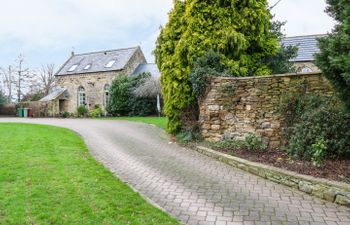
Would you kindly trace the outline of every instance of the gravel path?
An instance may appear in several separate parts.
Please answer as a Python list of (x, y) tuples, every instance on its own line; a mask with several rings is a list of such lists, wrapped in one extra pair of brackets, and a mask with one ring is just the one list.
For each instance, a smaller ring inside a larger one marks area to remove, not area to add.
[(289, 188), (263, 179), (204, 156), (196, 152), (182, 148), (175, 144), (170, 144), (165, 133), (159, 129), (149, 125), (125, 121), (53, 119), (32, 119), (0, 118), (0, 122), (23, 122), (54, 125), (69, 128), (80, 134), (84, 139), (94, 157), (110, 169), (113, 173), (131, 186), (145, 197), (149, 199), (186, 224), (222, 224), (226, 225), (235, 224), (253, 225), (264, 224), (299, 224), (306, 225), (311, 224), (350, 225), (350, 209), (326, 202)]

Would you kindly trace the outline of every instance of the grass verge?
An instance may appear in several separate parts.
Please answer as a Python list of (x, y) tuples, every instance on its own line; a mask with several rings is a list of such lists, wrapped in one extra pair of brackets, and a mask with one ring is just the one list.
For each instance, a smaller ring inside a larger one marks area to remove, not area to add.
[(79, 136), (70, 130), (54, 127), (41, 125), (13, 124), (0, 124), (0, 224), (178, 224), (176, 220), (148, 203), (138, 194), (133, 191), (125, 184), (116, 178), (106, 169), (91, 157), (85, 145)]

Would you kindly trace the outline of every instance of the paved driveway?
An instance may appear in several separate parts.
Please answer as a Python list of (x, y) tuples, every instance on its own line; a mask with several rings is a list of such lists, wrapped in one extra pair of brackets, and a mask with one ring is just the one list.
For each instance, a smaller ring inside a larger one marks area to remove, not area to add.
[(175, 144), (169, 144), (166, 134), (159, 129), (145, 124), (122, 121), (88, 120), (36, 119), (8, 119), (0, 118), (0, 122), (26, 122), (55, 125), (69, 128), (79, 133), (85, 140), (92, 154), (122, 180), (128, 183), (145, 197), (154, 202), (176, 217), (184, 223), (191, 224), (299, 224), (313, 224), (317, 225), (328, 224), (350, 225), (350, 209), (326, 202), (239, 170), (190, 150), (182, 148)]

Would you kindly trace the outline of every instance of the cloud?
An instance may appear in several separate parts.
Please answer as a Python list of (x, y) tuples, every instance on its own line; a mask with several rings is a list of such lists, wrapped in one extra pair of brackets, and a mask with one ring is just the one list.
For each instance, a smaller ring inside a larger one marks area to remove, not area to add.
[[(155, 46), (155, 41), (159, 33), (159, 26), (165, 24), (168, 19), (168, 13), (172, 6), (172, 0), (29, 0), (0, 0), (1, 9), (0, 18), (0, 52), (1, 66), (5, 66), (13, 61), (19, 53), (23, 53), (29, 64), (38, 67), (42, 64), (51, 63), (62, 64), (73, 48), (78, 52), (83, 52), (141, 45), (148, 59), (151, 63), (154, 59), (151, 53)], [(286, 31), (288, 35), (297, 35), (317, 33), (324, 33), (331, 30), (334, 23), (324, 12), (325, 6), (325, 0), (283, 0), (273, 11), (279, 20), (287, 20)], [(269, 0), (270, 4), (274, 3), (278, 0)]]

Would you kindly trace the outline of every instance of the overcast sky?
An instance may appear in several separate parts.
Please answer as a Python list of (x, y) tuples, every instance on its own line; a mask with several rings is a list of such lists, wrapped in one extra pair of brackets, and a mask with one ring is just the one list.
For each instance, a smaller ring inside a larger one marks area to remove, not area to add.
[[(72, 51), (79, 53), (93, 51), (130, 47), (140, 45), (144, 52), (148, 61), (153, 63), (154, 59), (151, 53), (155, 46), (155, 41), (159, 31), (159, 26), (165, 24), (168, 18), (167, 14), (172, 6), (172, 0), (50, 0), (0, 0), (1, 11), (0, 16), (0, 66), (4, 67), (12, 63), (20, 53), (24, 55), (28, 67), (37, 68), (42, 64), (53, 63), (58, 67), (67, 59)], [(288, 36), (325, 33), (331, 30), (334, 24), (331, 18), (323, 12), (326, 6), (325, 0), (284, 0), (274, 8), (273, 12), (278, 20), (287, 21), (285, 31)], [(269, 0), (270, 4), (274, 4), (278, 0)]]

